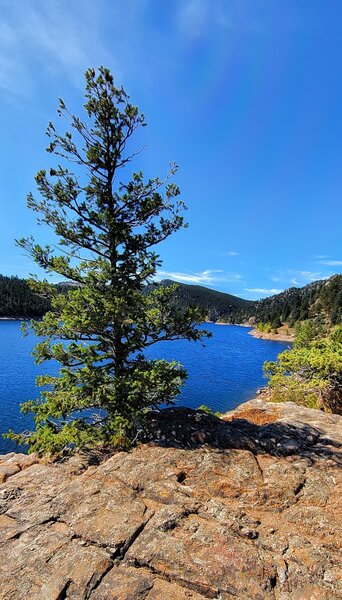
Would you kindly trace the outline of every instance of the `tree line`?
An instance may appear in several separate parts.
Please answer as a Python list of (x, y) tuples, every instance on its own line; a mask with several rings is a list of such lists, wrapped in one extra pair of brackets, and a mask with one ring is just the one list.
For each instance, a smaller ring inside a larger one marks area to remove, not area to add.
[(0, 317), (20, 317), (24, 318), (37, 317), (41, 316), (49, 310), (51, 301), (43, 296), (35, 293), (31, 288), (27, 280), (15, 276), (9, 277), (0, 275)]
[(291, 327), (297, 322), (312, 319), (318, 324), (332, 326), (342, 323), (342, 275), (336, 274), (328, 279), (314, 282), (307, 285), (301, 288), (290, 288), (279, 294), (259, 301), (251, 308), (250, 317), (253, 317), (257, 323), (266, 322), (271, 324), (271, 327), (277, 327), (281, 324), (288, 323)]
[[(232, 323), (247, 323), (250, 319), (252, 324), (268, 325), (270, 331), (277, 328), (286, 323), (293, 327), (296, 322), (311, 319), (318, 325), (330, 327), (342, 323), (342, 275), (337, 274), (328, 279), (311, 283), (301, 288), (290, 288), (279, 294), (257, 301), (249, 301), (236, 296), (197, 285), (179, 284), (174, 289), (171, 300), (175, 305), (184, 310), (189, 307), (200, 307), (207, 319), (214, 322), (218, 321)], [(15, 277), (7, 277), (0, 275), (0, 316), (15, 316), (30, 317), (43, 316), (51, 307), (50, 299), (41, 295), (32, 289), (29, 281)], [(167, 288), (175, 284), (169, 280), (165, 280), (157, 285), (146, 284), (144, 294), (148, 293), (160, 285)], [(55, 286), (57, 290), (66, 293), (70, 286), (66, 283), (60, 283)]]

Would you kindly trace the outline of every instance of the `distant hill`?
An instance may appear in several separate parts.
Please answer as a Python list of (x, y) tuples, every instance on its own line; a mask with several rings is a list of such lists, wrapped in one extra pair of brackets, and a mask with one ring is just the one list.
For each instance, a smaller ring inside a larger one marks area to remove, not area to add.
[[(199, 306), (206, 312), (207, 318), (211, 321), (224, 321), (234, 323), (238, 323), (242, 322), (252, 314), (256, 302), (243, 299), (233, 295), (208, 288), (203, 286), (186, 284), (180, 283), (176, 293), (176, 300), (178, 305), (183, 308), (190, 306)], [(176, 283), (170, 280), (164, 280), (160, 283), (167, 286)]]
[(342, 323), (342, 274), (337, 274), (325, 280), (320, 280), (309, 284), (301, 288), (292, 287), (279, 294), (264, 299), (257, 302), (253, 307), (251, 316), (258, 322), (268, 322), (277, 324), (278, 320), (282, 323), (288, 323), (292, 325), (297, 321), (302, 321), (308, 319), (316, 319), (321, 322), (331, 325)]
[[(342, 323), (342, 275), (335, 275), (326, 280), (322, 280), (311, 283), (301, 288), (292, 287), (276, 295), (257, 301), (250, 301), (228, 294), (197, 285), (180, 284), (176, 294), (176, 299), (180, 306), (197, 305), (205, 310), (209, 320), (231, 323), (242, 323), (249, 322), (253, 323), (268, 322), (275, 326), (285, 323), (292, 325), (297, 321), (312, 318), (329, 325)], [(160, 285), (170, 285), (175, 282), (164, 280)]]
[(19, 278), (14, 276), (10, 277), (0, 275), (0, 317), (38, 317), (45, 313), (49, 308), (49, 301), (45, 298), (40, 297), (33, 293), (28, 284), (27, 280)]
[[(11, 277), (0, 275), (0, 317), (18, 317), (29, 318), (40, 317), (48, 311), (50, 307), (50, 299), (40, 296), (33, 292), (27, 280), (14, 276)], [(65, 282), (56, 284), (57, 291), (65, 292), (72, 287), (76, 287), (73, 282)]]
[[(231, 323), (264, 323), (268, 322), (277, 327), (282, 323), (294, 324), (298, 320), (314, 319), (319, 323), (331, 325), (342, 323), (342, 275), (335, 275), (327, 279), (314, 282), (300, 288), (292, 287), (279, 294), (257, 301), (249, 301), (236, 296), (197, 285), (180, 284), (175, 294), (175, 301), (181, 309), (187, 306), (199, 306), (203, 309), (209, 320)], [(40, 297), (32, 292), (26, 280), (15, 277), (8, 277), (0, 275), (0, 317), (36, 317), (41, 316), (48, 310), (50, 305), (48, 299)], [(65, 292), (75, 284), (62, 283), (57, 285), (60, 290)], [(170, 285), (175, 282), (169, 280), (165, 280), (156, 285)]]

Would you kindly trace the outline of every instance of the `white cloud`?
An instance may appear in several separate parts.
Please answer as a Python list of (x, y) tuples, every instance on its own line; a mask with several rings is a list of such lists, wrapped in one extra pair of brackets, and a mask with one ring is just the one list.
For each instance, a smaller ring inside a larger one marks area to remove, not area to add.
[(311, 282), (318, 280), (320, 278), (321, 274), (320, 272), (304, 271), (295, 271), (291, 272), (293, 275), (290, 279), (289, 283), (296, 286), (297, 285), (304, 285)]
[(264, 294), (266, 295), (267, 294), (271, 295), (272, 294), (277, 294), (282, 292), (284, 290), (273, 288), (269, 289), (261, 288), (245, 288), (245, 291), (256, 293)]
[(320, 272), (316, 272), (308, 271), (302, 270), (304, 271), (297, 271), (298, 275), (305, 278), (313, 280), (319, 276), (320, 274)]
[(341, 266), (342, 264), (342, 260), (320, 260), (319, 263), (320, 264), (328, 266)]
[(289, 269), (285, 271), (280, 271), (275, 275), (269, 278), (271, 281), (284, 283), (284, 285), (288, 287), (292, 285), (298, 286), (302, 286), (322, 278), (322, 274), (321, 272), (305, 270), (295, 270)]
[(229, 256), (237, 256), (239, 255), (238, 252), (232, 251), (228, 251), (227, 254)]
[(243, 276), (235, 273), (225, 274), (223, 270), (213, 269), (209, 269), (201, 272), (187, 273), (165, 271), (161, 270), (157, 272), (157, 279), (160, 280), (166, 278), (185, 283), (200, 284), (212, 285), (216, 283), (221, 283), (234, 282), (240, 280)]

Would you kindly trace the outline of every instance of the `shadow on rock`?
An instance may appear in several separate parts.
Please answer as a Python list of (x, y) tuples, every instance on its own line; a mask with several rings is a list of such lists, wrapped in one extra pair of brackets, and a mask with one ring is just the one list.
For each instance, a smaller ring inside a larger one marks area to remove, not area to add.
[(311, 459), (320, 458), (332, 461), (342, 467), (342, 444), (335, 440), (326, 436), (326, 434), (317, 428), (304, 423), (295, 424), (278, 421), (261, 425), (256, 424), (245, 418), (235, 417), (228, 421), (216, 417), (199, 410), (184, 408), (170, 408), (164, 410), (152, 412), (148, 423), (143, 442), (151, 442), (159, 446), (189, 449), (194, 449), (204, 445), (220, 450), (233, 449), (247, 450), (255, 454), (269, 454), (273, 456), (299, 456)]

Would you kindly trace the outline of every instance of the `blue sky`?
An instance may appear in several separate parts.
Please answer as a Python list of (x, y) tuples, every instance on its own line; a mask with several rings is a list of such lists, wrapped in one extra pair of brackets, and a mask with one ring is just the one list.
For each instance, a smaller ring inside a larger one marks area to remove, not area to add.
[(251, 299), (262, 297), (342, 271), (341, 217), (342, 165), (342, 5), (340, 0), (133, 0), (72, 0), (0, 0), (0, 121), (1, 132), (0, 207), (0, 274), (13, 275), (42, 274), (14, 244), (14, 238), (34, 234), (40, 242), (50, 241), (48, 229), (36, 226), (35, 217), (26, 207), (26, 192), (34, 190), (34, 174), (51, 163), (51, 156), (45, 153), (47, 140), (44, 134), (49, 119), (57, 123), (56, 109), (59, 96), (78, 114), (83, 101), (83, 71), (90, 66), (107, 65), (145, 115), (148, 123), (137, 139), (148, 146), (139, 159), (146, 176), (163, 175), (172, 160), (180, 165), (176, 179), (188, 208), (189, 228), (176, 234), (157, 248), (164, 262), (159, 276), (204, 285)]

